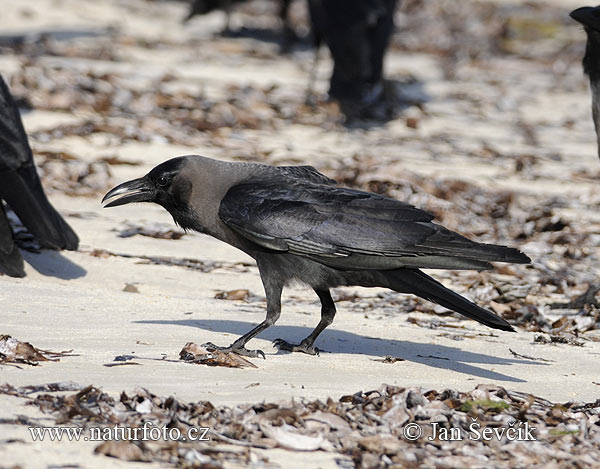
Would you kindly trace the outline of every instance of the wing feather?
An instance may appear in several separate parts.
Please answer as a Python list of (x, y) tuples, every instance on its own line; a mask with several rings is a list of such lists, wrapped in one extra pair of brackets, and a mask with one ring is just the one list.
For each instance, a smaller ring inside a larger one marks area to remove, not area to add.
[(514, 249), (477, 243), (432, 222), (433, 215), (406, 203), (375, 194), (316, 183), (306, 179), (291, 180), (284, 176), (284, 180), (248, 181), (231, 188), (221, 202), (220, 216), (224, 223), (246, 238), (263, 247), (309, 257), (328, 265), (344, 269), (391, 269), (403, 267), (466, 269), (480, 269), (491, 268), (490, 261), (526, 262), (526, 257)]

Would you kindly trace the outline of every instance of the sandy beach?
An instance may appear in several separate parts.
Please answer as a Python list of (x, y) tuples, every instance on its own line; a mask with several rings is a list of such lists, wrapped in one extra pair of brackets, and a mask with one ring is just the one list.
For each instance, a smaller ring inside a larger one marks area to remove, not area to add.
[[(244, 253), (202, 234), (188, 233), (176, 240), (137, 235), (122, 238), (123, 230), (142, 227), (157, 231), (178, 230), (166, 210), (146, 203), (103, 210), (99, 199), (113, 185), (142, 175), (161, 162), (178, 155), (197, 154), (227, 160), (259, 161), (274, 164), (311, 164), (329, 176), (367, 188), (389, 183), (390, 194), (442, 215), (444, 224), (477, 240), (517, 246), (532, 257), (534, 263), (496, 274), (439, 274), (439, 280), (487, 307), (494, 301), (485, 287), (514, 277), (529, 285), (510, 312), (531, 306), (549, 321), (581, 315), (581, 310), (549, 308), (553, 302), (567, 303), (585, 291), (600, 274), (600, 214), (599, 163), (591, 118), (589, 88), (579, 62), (584, 49), (585, 34), (575, 22), (556, 25), (548, 41), (535, 42), (539, 55), (509, 54), (456, 60), (451, 71), (441, 55), (392, 46), (386, 62), (386, 76), (403, 84), (408, 104), (398, 116), (381, 125), (341, 126), (334, 107), (324, 104), (313, 114), (302, 106), (312, 54), (306, 47), (281, 56), (276, 43), (241, 37), (220, 38), (223, 16), (219, 11), (181, 25), (187, 5), (177, 2), (62, 0), (22, 0), (5, 3), (0, 22), (3, 48), (0, 69), (16, 95), (30, 100), (23, 119), (49, 198), (81, 238), (78, 252), (24, 252), (27, 276), (21, 280), (0, 275), (1, 332), (43, 350), (72, 351), (55, 362), (16, 366), (0, 365), (0, 384), (23, 386), (65, 382), (92, 385), (113, 396), (142, 387), (158, 395), (228, 406), (302, 398), (327, 400), (388, 385), (468, 391), (480, 384), (493, 384), (560, 403), (571, 401), (593, 402), (600, 396), (598, 323), (578, 336), (579, 345), (540, 342), (536, 336), (551, 336), (529, 324), (512, 333), (492, 330), (457, 315), (436, 315), (444, 309), (380, 289), (345, 288), (333, 292), (339, 309), (334, 323), (319, 337), (320, 357), (279, 352), (270, 344), (276, 337), (298, 342), (317, 324), (320, 305), (310, 290), (295, 286), (284, 291), (282, 319), (248, 345), (265, 351), (266, 359), (251, 359), (257, 368), (208, 367), (179, 361), (179, 352), (187, 342), (227, 344), (265, 318), (265, 296), (256, 266)], [(16, 396), (0, 395), (0, 467), (163, 467), (159, 462), (133, 463), (94, 454), (94, 442), (33, 442), (26, 426), (15, 423), (22, 415), (42, 425), (54, 425), (54, 418)], [(486, 232), (469, 206), (423, 193), (439, 181), (460, 181), (481, 196), (509, 193), (520, 212), (552, 208), (548, 219), (563, 221), (571, 239), (554, 242), (532, 236), (498, 238), (521, 226)], [(210, 128), (192, 131), (153, 113), (153, 102), (143, 97), (150, 90), (178, 101), (169, 110), (190, 105), (190, 96), (197, 96)], [(272, 467), (340, 467), (334, 451), (295, 452), (279, 448), (254, 451), (267, 456)], [(84, 97), (105, 92), (123, 89), (123, 100), (131, 99), (127, 115), (104, 114), (105, 131), (82, 132), (76, 127), (103, 117), (102, 105)], [(55, 52), (24, 45), (24, 52), (6, 45), (15, 37), (31, 38), (45, 32)], [(68, 91), (51, 91), (61, 81), (88, 91), (74, 109)], [(324, 51), (315, 90), (326, 93), (331, 65)], [(249, 289), (244, 301), (218, 299), (218, 292)], [(136, 366), (105, 366), (120, 356), (131, 356)], [(537, 2), (567, 12), (578, 2)], [(168, 260), (196, 259), (196, 268), (168, 265)], [(233, 16), (236, 23), (253, 20), (243, 9)], [(564, 59), (557, 59), (555, 42), (564, 43)], [(29, 95), (25, 86), (35, 81), (41, 87)], [(385, 356), (402, 358), (394, 363), (381, 362)], [(546, 46), (552, 59), (540, 59)], [(397, 23), (406, 20), (407, 13), (399, 12)], [(71, 154), (73, 162), (55, 155)]]

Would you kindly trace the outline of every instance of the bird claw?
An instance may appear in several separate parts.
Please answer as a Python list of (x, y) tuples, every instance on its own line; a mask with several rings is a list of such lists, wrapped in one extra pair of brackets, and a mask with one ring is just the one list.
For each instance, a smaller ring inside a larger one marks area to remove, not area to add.
[(282, 339), (276, 339), (272, 342), (274, 346), (281, 350), (292, 352), (300, 352), (305, 353), (310, 355), (314, 355), (318, 356), (320, 354), (320, 350), (317, 348), (312, 346), (308, 346), (304, 343), (296, 344), (292, 344)]
[(252, 358), (260, 358), (266, 359), (265, 353), (261, 350), (249, 350), (244, 347), (235, 347), (232, 345), (225, 347), (217, 346), (211, 342), (204, 343), (202, 346), (209, 349), (217, 350), (223, 352), (230, 352), (235, 353), (241, 356)]

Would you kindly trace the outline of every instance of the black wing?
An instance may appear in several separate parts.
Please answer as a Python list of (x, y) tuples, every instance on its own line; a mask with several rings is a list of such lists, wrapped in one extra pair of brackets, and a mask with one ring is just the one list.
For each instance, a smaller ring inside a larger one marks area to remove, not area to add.
[(306, 165), (302, 166), (279, 166), (275, 168), (280, 175), (291, 178), (296, 181), (301, 179), (310, 182), (318, 184), (334, 185), (338, 182), (330, 178), (321, 173), (312, 166)]
[(10, 206), (28, 229), (44, 247), (75, 250), (78, 246), (78, 237), (47, 199), (36, 171), (31, 150), (23, 126), (18, 109), (4, 81), (0, 76), (0, 195)]
[(287, 181), (248, 182), (235, 186), (229, 190), (220, 205), (220, 217), (229, 227), (262, 247), (310, 257), (325, 264), (344, 269), (392, 269), (402, 267), (465, 269), (480, 269), (491, 268), (490, 261), (529, 262), (528, 258), (517, 250), (498, 246), (475, 243), (460, 235), (431, 222), (434, 216), (409, 204), (378, 195), (355, 190), (302, 182), (292, 182)]

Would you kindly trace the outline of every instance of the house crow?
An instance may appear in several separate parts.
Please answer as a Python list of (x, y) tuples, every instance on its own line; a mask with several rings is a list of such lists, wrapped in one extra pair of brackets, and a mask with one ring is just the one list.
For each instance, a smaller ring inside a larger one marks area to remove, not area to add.
[(333, 321), (336, 309), (329, 290), (333, 287), (344, 286), (385, 287), (401, 293), (411, 293), (441, 305), (493, 328), (509, 331), (513, 330), (508, 322), (448, 289), (418, 269), (491, 269), (491, 262), (529, 263), (531, 259), (516, 249), (495, 245), (477, 243), (432, 222), (434, 216), (409, 204), (379, 195), (342, 187), (310, 166), (274, 166), (251, 163), (225, 162), (198, 156), (183, 156), (163, 162), (141, 178), (126, 182), (112, 189), (104, 196), (105, 208), (135, 202), (154, 202), (164, 207), (182, 228), (206, 233), (243, 251), (256, 260), (267, 298), (267, 319), (224, 349), (255, 358), (263, 352), (246, 350), (246, 343), (259, 333), (275, 323), (280, 316), (282, 288), (291, 282), (300, 282), (313, 288), (321, 302), (321, 319), (314, 331), (298, 345), (279, 339), (274, 342), (280, 349), (317, 354), (314, 342), (322, 331)]
[(384, 57), (394, 29), (394, 14), (398, 0), (308, 0), (309, 11), (311, 19), (311, 27), (316, 48), (325, 40), (328, 46), (334, 63), (329, 92), (330, 97), (339, 101), (345, 113), (358, 116), (369, 116), (373, 106), (385, 99), (384, 92), (383, 67)]
[(13, 235), (6, 214), (2, 199), (6, 202), (42, 246), (46, 248), (76, 250), (78, 246), (78, 237), (56, 210), (51, 205), (44, 192), (34, 164), (33, 157), (18, 109), (5, 82), (0, 75), (0, 272), (16, 277), (25, 277), (22, 258), (13, 240)]
[(592, 97), (592, 114), (597, 136), (598, 152), (600, 157), (600, 6), (596, 7), (582, 7), (575, 10), (570, 13), (571, 17), (583, 25), (587, 36), (586, 50), (583, 60), (583, 67), (584, 71), (588, 76), (590, 81)]

